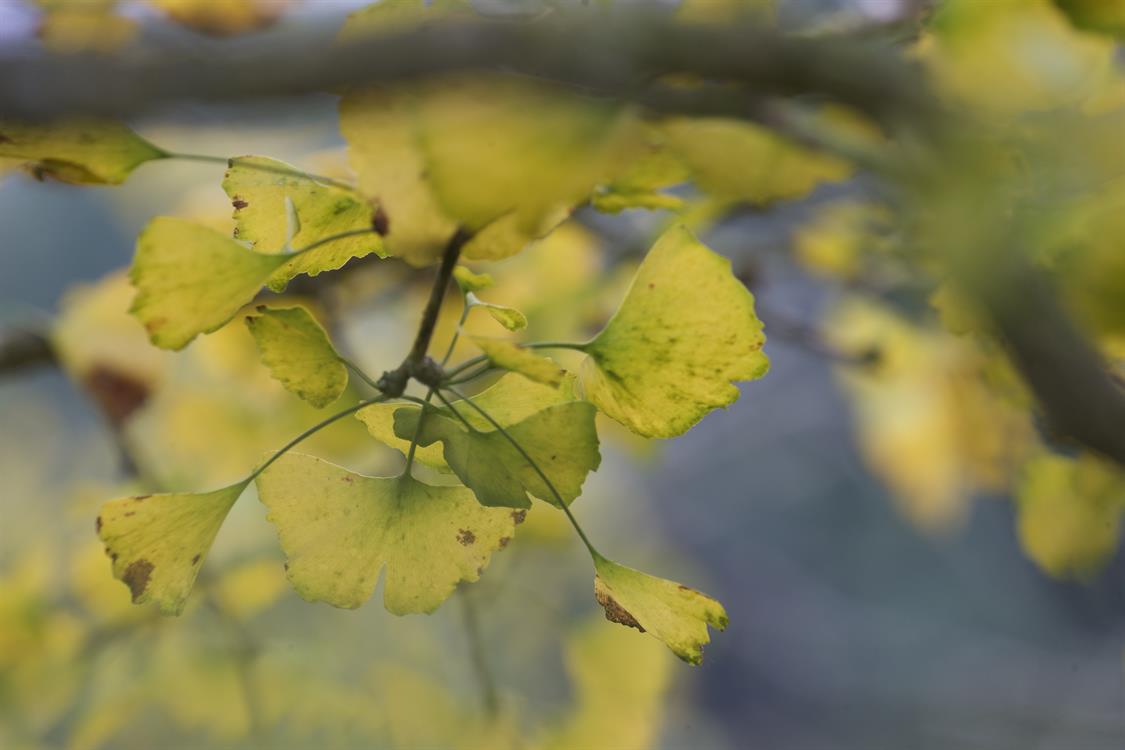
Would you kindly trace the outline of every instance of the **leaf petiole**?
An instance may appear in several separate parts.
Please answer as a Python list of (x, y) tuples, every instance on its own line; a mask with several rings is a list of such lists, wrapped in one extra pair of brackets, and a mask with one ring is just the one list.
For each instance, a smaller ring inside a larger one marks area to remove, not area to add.
[(236, 164), (247, 169), (303, 178), (330, 185), (353, 192), (358, 192), (355, 186), (329, 177), (295, 169), (288, 169), (250, 162), (242, 161), (236, 157), (228, 158), (215, 155), (165, 152), (163, 158), (168, 159), (214, 163), (220, 163), (230, 167)]
[[(585, 351), (589, 344), (574, 342), (532, 342), (517, 345), (522, 348), (531, 349), (567, 349), (579, 351)], [(451, 379), (474, 366), (487, 362), (489, 358), (485, 355), (479, 355), (463, 362), (452, 370), (446, 373), (446, 385), (452, 385)]]
[(352, 414), (369, 405), (386, 401), (388, 397), (384, 395), (361, 401), (354, 405), (332, 415), (310, 427), (292, 439), (251, 472), (244, 482), (248, 484), (254, 480), (271, 465), (283, 455), (299, 443), (326, 427), (348, 415)]

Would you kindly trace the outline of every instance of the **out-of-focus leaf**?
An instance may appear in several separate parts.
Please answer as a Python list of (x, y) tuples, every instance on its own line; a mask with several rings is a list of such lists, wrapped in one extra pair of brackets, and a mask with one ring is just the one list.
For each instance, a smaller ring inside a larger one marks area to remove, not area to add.
[(1119, 541), (1122, 514), (1125, 510), (1125, 478), (1118, 469), (1095, 457), (1086, 455), (1075, 458), (1044, 454), (1028, 462), (1018, 489), (1016, 505), (1018, 511), (1017, 530), (1022, 547), (1035, 563), (1050, 575), (1062, 578), (1089, 578), (1113, 555)]
[(175, 22), (199, 32), (215, 36), (227, 36), (259, 30), (273, 24), (291, 4), (291, 0), (146, 0), (164, 12)]
[(136, 167), (145, 162), (166, 157), (166, 153), (121, 124), (107, 121), (81, 120), (44, 125), (31, 125), (0, 119), (0, 158), (19, 159), (38, 178), (49, 176), (65, 182), (115, 184), (123, 182)]

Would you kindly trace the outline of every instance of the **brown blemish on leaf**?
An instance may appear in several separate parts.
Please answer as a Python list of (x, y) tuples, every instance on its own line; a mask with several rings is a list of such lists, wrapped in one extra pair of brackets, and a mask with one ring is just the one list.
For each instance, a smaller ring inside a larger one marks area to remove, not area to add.
[(151, 497), (150, 493), (145, 495), (139, 495), (132, 498), (135, 502), (141, 502)]
[(645, 630), (634, 617), (611, 596), (607, 592), (603, 587), (596, 584), (600, 580), (595, 576), (595, 597), (597, 601), (605, 610), (605, 616), (607, 620), (637, 629), (642, 634)]
[(108, 554), (111, 559), (111, 561), (116, 562), (119, 556), (118, 553), (114, 552), (110, 552), (107, 550)]
[(96, 531), (99, 535), (102, 528), (103, 522), (101, 516), (97, 516), (95, 525)]
[(158, 317), (149, 320), (145, 324), (146, 330), (151, 334), (153, 334), (165, 325), (166, 325), (168, 321), (166, 317)]
[(475, 543), (476, 539), (475, 535), (471, 530), (465, 529), (460, 529), (457, 538), (458, 542), (464, 546), (469, 546)]
[(376, 233), (382, 236), (388, 236), (390, 229), (390, 221), (389, 217), (382, 206), (378, 206), (373, 215), (372, 222), (372, 227)]
[(506, 548), (512, 539), (508, 536), (504, 536), (499, 539), (499, 548), (502, 549)]
[(125, 421), (147, 401), (150, 392), (147, 384), (126, 374), (108, 367), (99, 365), (92, 368), (83, 378), (83, 384), (86, 390), (94, 399), (114, 427), (121, 427)]
[(524, 508), (519, 510), (515, 510), (511, 512), (511, 516), (513, 520), (514, 524), (518, 525), (524, 522), (527, 512)]
[(135, 511), (128, 511), (124, 513), (125, 518), (126, 517), (131, 517), (135, 515)]
[(350, 476), (346, 476), (346, 475), (342, 477), (342, 481), (346, 482), (347, 483), (353, 483), (353, 478)]
[(238, 196), (234, 196), (232, 201), (232, 205), (236, 210), (240, 210), (248, 207), (249, 203), (242, 199)]
[(136, 603), (145, 591), (154, 567), (152, 563), (144, 559), (138, 559), (128, 565), (122, 577), (122, 581), (129, 586), (133, 602)]
[(201, 554), (197, 553), (198, 554), (194, 555), (191, 561), (192, 565), (197, 565), (201, 558)]
[(14, 141), (11, 138), (7, 136), (2, 133), (0, 133), (0, 143), (10, 143)]

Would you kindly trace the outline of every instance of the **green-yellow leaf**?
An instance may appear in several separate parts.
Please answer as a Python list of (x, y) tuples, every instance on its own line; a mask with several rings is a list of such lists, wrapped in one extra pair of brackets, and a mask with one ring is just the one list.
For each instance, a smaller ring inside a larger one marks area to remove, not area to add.
[[(481, 406), (500, 424), (507, 427), (551, 406), (575, 400), (562, 390), (542, 385), (514, 375), (505, 375), (492, 386), (473, 397), (474, 402)], [(405, 454), (411, 441), (399, 438), (394, 430), (395, 412), (402, 410), (420, 411), (420, 407), (407, 405), (382, 403), (369, 406), (357, 412), (356, 417), (364, 423), (373, 438)], [(416, 449), (415, 459), (433, 468), (449, 470), (442, 454), (442, 447), (436, 444)], [(473, 427), (484, 432), (494, 429), (491, 424), (470, 407), (454, 400), (454, 404)]]
[[(233, 159), (223, 181), (223, 188), (234, 205), (235, 235), (239, 240), (249, 242), (257, 252), (272, 254), (282, 252), (286, 246), (301, 248), (341, 233), (373, 229), (375, 208), (355, 192), (333, 185), (318, 182), (285, 162), (258, 156), (246, 156)], [(351, 259), (364, 257), (372, 253), (385, 257), (381, 238), (373, 232), (334, 240), (293, 258), (273, 274), (268, 283), (273, 291), (280, 291), (298, 274), (316, 275), (322, 272), (341, 268)], [(287, 199), (292, 203), (300, 222), (300, 228), (293, 237), (287, 237)]]
[(340, 102), (340, 129), (349, 146), (348, 154), (362, 192), (380, 206), (388, 228), (384, 240), (387, 251), (415, 266), (429, 265), (439, 259), (443, 248), (456, 229), (456, 223), (439, 207), (425, 179), (426, 165), (416, 143), (410, 96), (401, 90), (372, 88), (347, 94)]
[(729, 261), (705, 247), (685, 227), (672, 227), (658, 240), (639, 268), (627, 296), (609, 323), (584, 349), (589, 355), (579, 375), (586, 396), (603, 412), (642, 436), (671, 437), (684, 433), (711, 410), (734, 402), (739, 396), (733, 381), (757, 379), (766, 373), (769, 361), (761, 350), (765, 340), (761, 324), (754, 311), (754, 297), (731, 272)]
[(511, 307), (485, 302), (476, 297), (474, 293), (470, 292), (466, 296), (466, 304), (472, 307), (478, 307), (487, 311), (491, 317), (509, 331), (519, 331), (527, 326), (527, 320), (523, 313)]
[(1125, 0), (1055, 0), (1055, 4), (1068, 16), (1073, 24), (1079, 28), (1102, 31), (1119, 35), (1125, 34)]
[(164, 614), (180, 614), (204, 559), (229, 511), (248, 483), (240, 483), (205, 493), (179, 493), (126, 497), (108, 502), (103, 507), (97, 521), (98, 533), (113, 564), (113, 574), (129, 587), (134, 603), (156, 602)]
[(623, 111), (618, 106), (577, 95), (573, 91), (509, 76), (477, 76), (450, 79), (429, 87), (418, 97), (416, 113), (420, 143), (435, 196), (448, 215), (471, 230), (478, 230), (507, 215), (514, 214), (518, 228), (535, 235), (543, 230), (546, 220), (557, 224), (556, 211), (583, 201), (612, 170)]
[(805, 149), (787, 140), (764, 127), (746, 122), (716, 118), (672, 118), (663, 127), (670, 146), (685, 162), (699, 187), (717, 199), (727, 202), (765, 203), (776, 200), (797, 198), (807, 194), (820, 182), (842, 180), (851, 174), (851, 166), (846, 162)]
[(728, 616), (720, 603), (700, 592), (672, 581), (654, 577), (595, 555), (595, 597), (604, 609), (608, 620), (646, 632), (663, 642), (682, 660), (697, 665), (701, 663), (703, 647), (710, 641), (707, 625), (723, 630), (728, 624)]
[(519, 346), (509, 341), (480, 337), (472, 337), (474, 342), (485, 354), (493, 365), (519, 374), (535, 382), (557, 388), (562, 384), (566, 371), (551, 360), (536, 354), (531, 350)]
[[(488, 430), (470, 429), (446, 409), (430, 411), (422, 420), (418, 441), (420, 446), (430, 446), (443, 441), (445, 462), (472, 491), (482, 505), (530, 508), (528, 494), (556, 505), (555, 498), (540, 476), (502, 433), (490, 425)], [(568, 504), (580, 495), (582, 486), (588, 473), (597, 469), (600, 459), (595, 421), (596, 410), (588, 402), (573, 401), (548, 407), (504, 428), (535, 462)], [(395, 415), (395, 433), (400, 439), (409, 440), (418, 431), (421, 412), (416, 408), (400, 408)], [(467, 418), (473, 407), (455, 402), (458, 413)]]
[(1018, 511), (1017, 528), (1020, 543), (1030, 558), (1049, 575), (1062, 578), (1086, 578), (1096, 572), (1113, 554), (1119, 543), (1122, 514), (1125, 510), (1125, 478), (1117, 468), (1092, 456), (1073, 458), (1047, 454), (1031, 460), (1025, 468), (1025, 475), (1017, 493), (1016, 506)]
[(493, 552), (505, 546), (514, 532), (515, 519), (511, 510), (484, 508), (465, 487), (441, 487), (426, 485), (408, 476), (387, 478), (361, 476), (312, 456), (286, 453), (256, 479), (260, 498), (269, 509), (268, 518), (276, 526), (282, 547), (288, 558), (288, 576), (297, 592), (306, 599), (348, 608), (360, 607), (372, 594), (381, 571), (385, 565), (384, 602), (387, 610), (397, 615), (432, 612), (452, 593), (459, 581), (477, 581)]
[(286, 256), (266, 255), (253, 252), (219, 232), (183, 219), (157, 216), (138, 237), (136, 253), (129, 277), (138, 292), (129, 310), (144, 324), (154, 345), (167, 349), (181, 349), (199, 334), (215, 331), (231, 319), (241, 308), (252, 300), (272, 273), (287, 262)]
[(247, 324), (254, 338), (262, 360), (273, 376), (288, 390), (319, 409), (336, 400), (344, 391), (348, 382), (348, 373), (322, 326), (303, 307), (275, 308), (259, 306), (255, 315), (246, 316)]
[(484, 273), (478, 274), (464, 266), (459, 265), (454, 268), (453, 276), (461, 291), (466, 294), (480, 291), (493, 285), (494, 281), (491, 275)]
[(50, 176), (65, 182), (116, 184), (122, 183), (136, 167), (144, 162), (167, 157), (165, 152), (142, 138), (125, 126), (115, 122), (84, 120), (45, 125), (30, 125), (0, 119), (0, 158), (18, 159), (27, 163), (31, 172), (38, 177)]

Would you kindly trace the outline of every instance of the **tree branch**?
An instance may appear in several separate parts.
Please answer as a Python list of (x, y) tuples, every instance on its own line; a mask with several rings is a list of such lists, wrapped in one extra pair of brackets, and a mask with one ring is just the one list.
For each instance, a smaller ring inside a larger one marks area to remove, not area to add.
[(47, 366), (54, 367), (57, 363), (55, 353), (49, 339), (44, 333), (27, 329), (0, 330), (0, 376), (15, 374), (29, 369)]
[[(130, 117), (177, 101), (237, 102), (331, 91), (358, 84), (385, 84), (461, 70), (500, 70), (537, 76), (630, 101), (643, 96), (648, 84), (660, 75), (682, 73), (747, 86), (756, 96), (821, 94), (849, 104), (885, 122), (909, 117), (920, 122), (937, 109), (915, 69), (893, 52), (840, 39), (797, 38), (749, 25), (703, 26), (672, 23), (664, 13), (640, 12), (618, 14), (612, 19), (544, 20), (528, 23), (478, 22), (436, 23), (418, 29), (325, 45), (323, 32), (304, 34), (283, 45), (235, 44), (209, 49), (205, 57), (189, 49), (163, 51), (158, 55), (113, 58), (11, 56), (0, 60), (0, 111), (8, 118), (39, 120), (71, 115)], [(647, 104), (680, 112), (695, 106), (690, 99), (670, 97)]]

